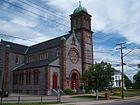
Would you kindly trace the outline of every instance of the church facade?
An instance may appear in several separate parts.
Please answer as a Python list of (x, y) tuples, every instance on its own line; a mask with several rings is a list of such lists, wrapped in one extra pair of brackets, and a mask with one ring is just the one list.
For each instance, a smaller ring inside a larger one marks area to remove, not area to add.
[(0, 46), (0, 73), (1, 71), (0, 80), (0, 84), (3, 89), (7, 90), (11, 90), (15, 92), (21, 93), (34, 94), (51, 94), (51, 90), (53, 89), (57, 89), (59, 87), (63, 90), (67, 89), (68, 88), (72, 90), (76, 89), (77, 90), (79, 89), (82, 84), (82, 76), (85, 70), (87, 70), (89, 66), (93, 65), (93, 43), (92, 36), (93, 32), (91, 30), (91, 15), (87, 12), (86, 8), (82, 7), (79, 5), (70, 16), (71, 22), (71, 28), (68, 34), (49, 40), (41, 43), (30, 46), (25, 46), (10, 42), (2, 40), (1, 39)]

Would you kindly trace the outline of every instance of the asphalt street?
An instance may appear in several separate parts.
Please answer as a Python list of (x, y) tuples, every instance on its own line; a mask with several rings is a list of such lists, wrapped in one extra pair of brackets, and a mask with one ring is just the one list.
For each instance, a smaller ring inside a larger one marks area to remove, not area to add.
[[(112, 102), (111, 105), (140, 105), (140, 99), (134, 99), (132, 100), (127, 100), (116, 102)], [(108, 105), (108, 103), (102, 103), (104, 104), (99, 104), (102, 105)], [(94, 105), (95, 105), (95, 104), (94, 103)], [(98, 104), (97, 103), (97, 105), (98, 105)]]
[[(140, 99), (131, 99), (127, 100), (106, 100), (102, 101), (104, 100), (100, 101), (95, 101), (81, 102), (69, 103), (63, 104), (66, 105), (140, 105)], [(61, 103), (61, 105), (62, 105), (62, 104)]]

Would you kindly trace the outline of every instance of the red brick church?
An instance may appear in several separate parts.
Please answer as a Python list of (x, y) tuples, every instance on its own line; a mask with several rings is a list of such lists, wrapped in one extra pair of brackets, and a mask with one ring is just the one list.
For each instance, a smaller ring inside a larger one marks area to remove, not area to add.
[(44, 93), (51, 94), (51, 89), (58, 89), (58, 85), (62, 90), (69, 88), (73, 90), (74, 89), (79, 89), (82, 83), (81, 79), (82, 77), (83, 72), (88, 69), (89, 66), (93, 64), (93, 44), (92, 35), (93, 33), (91, 29), (91, 15), (87, 12), (86, 8), (82, 7), (81, 4), (74, 11), (70, 16), (71, 24), (71, 29), (68, 34), (43, 42), (30, 46), (19, 45), (19, 44), (1, 40), (0, 45), (0, 86), (6, 90), (11, 90), (15, 92), (31, 94), (46, 94)]

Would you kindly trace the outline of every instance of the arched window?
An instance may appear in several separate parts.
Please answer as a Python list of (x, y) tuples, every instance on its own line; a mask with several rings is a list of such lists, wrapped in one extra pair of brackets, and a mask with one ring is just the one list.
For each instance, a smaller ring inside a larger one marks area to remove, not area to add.
[(78, 70), (74, 69), (75, 70), (72, 70), (69, 76), (70, 78), (70, 88), (73, 90), (77, 90), (80, 86), (80, 74)]

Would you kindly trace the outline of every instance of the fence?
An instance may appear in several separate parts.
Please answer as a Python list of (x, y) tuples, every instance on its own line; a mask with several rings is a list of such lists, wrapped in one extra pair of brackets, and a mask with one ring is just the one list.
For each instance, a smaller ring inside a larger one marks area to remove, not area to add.
[(37, 95), (39, 96), (31, 95), (11, 95), (8, 97), (1, 97), (1, 104), (2, 105), (2, 103), (33, 103), (40, 102), (38, 103), (49, 102), (61, 102), (61, 96), (60, 95), (56, 96), (47, 96), (43, 95), (45, 96), (39, 95), (41, 96)]

